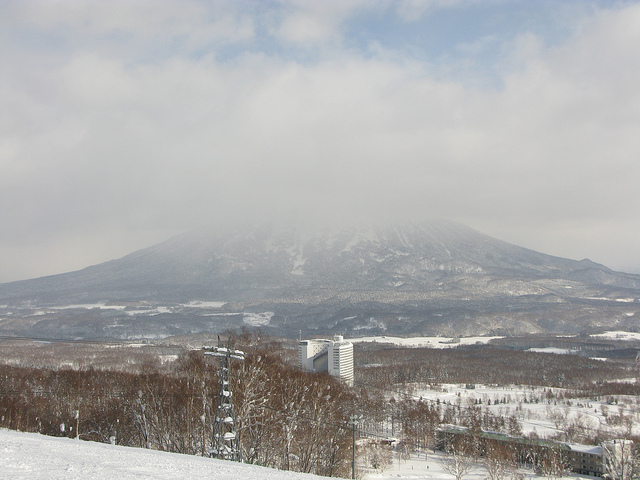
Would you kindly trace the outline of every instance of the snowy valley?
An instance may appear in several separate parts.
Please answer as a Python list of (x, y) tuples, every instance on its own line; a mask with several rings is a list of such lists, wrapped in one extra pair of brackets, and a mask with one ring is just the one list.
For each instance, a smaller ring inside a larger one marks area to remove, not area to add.
[[(614, 331), (595, 336), (522, 338), (520, 349), (506, 348), (504, 342), (518, 343), (514, 337), (393, 337), (361, 338), (356, 344), (356, 386), (350, 389), (327, 376), (297, 371), (295, 342), (247, 332), (233, 340), (248, 356), (231, 377), (245, 462), (332, 476), (349, 476), (351, 467), (351, 415), (358, 415), (356, 461), (359, 478), (453, 478), (444, 465), (451, 459), (437, 439), (442, 428), (476, 429), (506, 438), (523, 438), (530, 442), (551, 441), (581, 449), (596, 449), (604, 439), (636, 438), (640, 433), (637, 372), (634, 361), (640, 338), (633, 332)], [(56, 478), (78, 472), (78, 476), (140, 475), (144, 478), (162, 478), (176, 471), (197, 472), (209, 469), (220, 478), (288, 478), (273, 469), (264, 474), (251, 465), (245, 474), (234, 469), (245, 467), (200, 457), (210, 444), (215, 413), (216, 363), (206, 362), (201, 347), (214, 339), (197, 335), (136, 343), (50, 342), (6, 338), (0, 341), (1, 368), (0, 377), (0, 427), (103, 443), (85, 457), (78, 449), (90, 448), (91, 442), (31, 436), (2, 431), (3, 467), (9, 478)], [(30, 448), (57, 451), (48, 472), (36, 456), (20, 456)], [(475, 468), (464, 476), (470, 480), (484, 478), (486, 471), (482, 457), (476, 457)], [(532, 479), (542, 474), (532, 466), (520, 465), (518, 476)], [(153, 462), (168, 465), (159, 474), (150, 466)], [(188, 466), (168, 466), (173, 462), (194, 462)], [(116, 469), (111, 454), (123, 458)], [(588, 358), (597, 345), (597, 358)], [(563, 470), (562, 476), (575, 475)]]

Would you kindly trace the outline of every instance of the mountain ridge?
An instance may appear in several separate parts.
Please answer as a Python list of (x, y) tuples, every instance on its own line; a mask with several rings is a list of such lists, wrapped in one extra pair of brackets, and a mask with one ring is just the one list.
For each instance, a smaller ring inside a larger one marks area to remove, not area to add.
[[(640, 296), (640, 275), (617, 272), (589, 260), (572, 260), (548, 255), (501, 241), (466, 226), (443, 220), (387, 226), (354, 226), (344, 229), (310, 231), (298, 228), (267, 224), (248, 230), (190, 232), (111, 261), (73, 272), (0, 285), (0, 301), (12, 305), (27, 304), (52, 306), (83, 302), (147, 302), (170, 305), (199, 300), (226, 301), (228, 312), (273, 313), (265, 326), (288, 336), (302, 328), (324, 332), (339, 330), (346, 333), (381, 331), (409, 334), (466, 331), (474, 334), (501, 331), (580, 331), (597, 328), (604, 323), (634, 325), (638, 320), (637, 303)], [(633, 312), (621, 312), (622, 305)]]
[[(317, 264), (309, 275), (309, 256), (323, 255), (324, 262), (330, 254), (334, 257), (346, 257), (349, 251), (364, 264), (373, 261), (383, 264), (395, 255), (400, 258), (420, 250), (419, 260), (421, 269), (426, 272), (479, 273), (488, 268), (495, 274), (502, 268), (513, 272), (515, 264), (520, 275), (537, 273), (536, 265), (547, 265), (545, 274), (553, 273), (549, 265), (559, 269), (578, 271), (580, 266), (588, 270), (593, 269), (610, 272), (608, 268), (585, 259), (578, 261), (551, 256), (495, 239), (463, 225), (439, 220), (424, 224), (410, 224), (410, 228), (394, 226), (390, 228), (358, 227), (331, 233), (302, 235), (296, 230), (277, 229), (270, 224), (248, 231), (237, 231), (233, 234), (204, 231), (191, 232), (173, 237), (166, 241), (131, 253), (126, 256), (76, 271), (4, 284), (0, 284), (0, 296), (12, 286), (23, 286), (32, 291), (43, 288), (59, 287), (81, 281), (93, 286), (103, 279), (94, 276), (117, 271), (121, 282), (138, 276), (141, 282), (147, 277), (171, 273), (177, 283), (190, 283), (187, 276), (195, 277), (201, 283), (206, 280), (208, 265), (210, 272), (217, 267), (229, 273), (234, 270), (245, 270), (256, 264), (258, 255), (263, 255), (262, 261), (271, 261), (270, 267), (278, 267), (281, 272), (295, 277), (318, 276)], [(483, 265), (459, 245), (467, 243), (477, 253), (485, 247), (485, 261)], [(491, 252), (497, 245), (507, 251), (510, 258), (498, 257)], [(350, 270), (363, 270), (352, 263), (348, 265)], [(420, 228), (425, 235), (421, 238), (416, 234)], [(402, 268), (394, 273), (400, 275)], [(149, 277), (146, 281), (154, 283)]]

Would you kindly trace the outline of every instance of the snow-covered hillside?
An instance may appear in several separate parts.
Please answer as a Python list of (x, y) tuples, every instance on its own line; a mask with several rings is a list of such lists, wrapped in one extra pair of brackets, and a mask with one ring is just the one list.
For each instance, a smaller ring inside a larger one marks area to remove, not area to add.
[[(62, 438), (54, 438), (32, 433), (26, 433), (0, 429), (0, 480), (18, 480), (22, 479), (37, 480), (109, 479), (116, 478), (120, 480), (137, 479), (171, 480), (184, 479), (249, 480), (319, 480), (327, 477), (278, 470), (252, 465), (223, 461), (201, 457), (110, 445)], [(394, 480), (411, 479), (454, 480), (453, 476), (443, 470), (443, 453), (436, 452), (427, 454), (413, 455), (408, 459), (399, 460), (396, 456), (388, 468), (380, 472), (369, 470), (363, 476), (364, 480)], [(487, 472), (478, 464), (463, 480), (484, 480)], [(523, 480), (544, 480), (531, 470), (520, 468), (516, 475)], [(593, 476), (567, 475), (566, 479), (579, 480), (593, 480)]]
[(427, 222), (372, 227), (355, 225), (328, 230), (298, 226), (258, 225), (232, 231), (221, 230), (190, 232), (118, 259), (75, 272), (0, 285), (0, 335), (59, 339), (64, 331), (65, 338), (130, 340), (199, 333), (221, 333), (230, 329), (259, 327), (274, 335), (296, 338), (301, 330), (308, 335), (422, 335), (464, 336), (545, 333), (574, 334), (599, 332), (604, 328), (628, 329), (636, 326), (640, 315), (640, 276), (617, 272), (587, 260), (578, 261), (550, 256), (492, 238), (458, 223), (432, 220)]
[(55, 438), (32, 433), (26, 433), (0, 429), (0, 479), (27, 479), (31, 480), (116, 478), (120, 480), (135, 479), (154, 479), (158, 480), (195, 479), (215, 478), (217, 480), (269, 480), (320, 479), (326, 477), (283, 471), (257, 466), (200, 457), (81, 441), (65, 438)]
[(430, 337), (408, 337), (408, 338), (389, 336), (373, 336), (369, 337), (351, 338), (348, 340), (353, 343), (367, 343), (365, 342), (389, 344), (405, 347), (442, 348), (455, 348), (461, 345), (475, 345), (486, 344), (495, 339), (499, 339), (504, 337), (490, 336), (466, 337), (438, 337), (434, 336)]

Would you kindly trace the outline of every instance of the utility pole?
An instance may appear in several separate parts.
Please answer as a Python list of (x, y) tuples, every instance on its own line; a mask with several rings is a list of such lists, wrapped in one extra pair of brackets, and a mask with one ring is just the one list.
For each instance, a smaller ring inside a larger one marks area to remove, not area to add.
[(229, 368), (231, 359), (244, 361), (244, 352), (237, 350), (233, 350), (228, 347), (222, 347), (219, 336), (218, 339), (218, 347), (204, 347), (205, 355), (210, 355), (219, 359), (219, 390), (216, 414), (213, 431), (212, 447), (209, 451), (210, 455), (217, 458), (235, 461), (242, 461), (238, 436), (235, 427), (236, 422), (230, 383)]
[(362, 415), (351, 415), (349, 423), (352, 427), (353, 436), (352, 453), (352, 479), (356, 479), (356, 432), (357, 426), (362, 419)]

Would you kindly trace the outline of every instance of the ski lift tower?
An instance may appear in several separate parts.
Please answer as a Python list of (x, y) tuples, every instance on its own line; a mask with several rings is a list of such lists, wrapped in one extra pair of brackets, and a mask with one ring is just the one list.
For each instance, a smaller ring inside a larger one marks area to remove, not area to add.
[(212, 448), (209, 451), (210, 455), (217, 458), (235, 461), (242, 461), (238, 437), (235, 428), (236, 420), (235, 418), (229, 372), (230, 360), (244, 360), (244, 352), (237, 350), (233, 350), (228, 347), (222, 347), (218, 337), (219, 347), (204, 347), (205, 355), (210, 355), (219, 359), (219, 390), (216, 415), (213, 430)]

